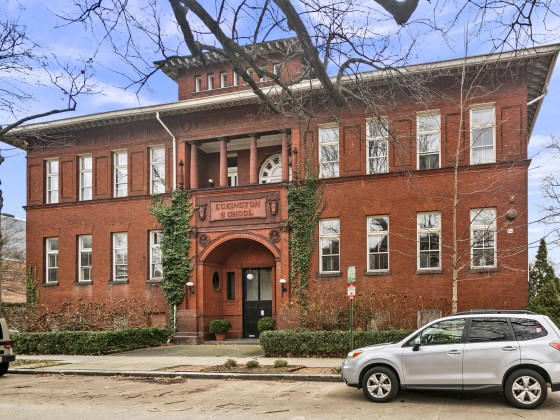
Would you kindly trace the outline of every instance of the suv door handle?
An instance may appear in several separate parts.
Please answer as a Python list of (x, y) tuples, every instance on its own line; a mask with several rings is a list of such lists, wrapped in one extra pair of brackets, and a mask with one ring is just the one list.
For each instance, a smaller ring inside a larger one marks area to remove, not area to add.
[(453, 355), (461, 354), (462, 352), (458, 350), (452, 350), (448, 352), (448, 354)]
[(513, 351), (517, 350), (517, 347), (509, 346), (507, 346), (502, 348), (503, 351)]

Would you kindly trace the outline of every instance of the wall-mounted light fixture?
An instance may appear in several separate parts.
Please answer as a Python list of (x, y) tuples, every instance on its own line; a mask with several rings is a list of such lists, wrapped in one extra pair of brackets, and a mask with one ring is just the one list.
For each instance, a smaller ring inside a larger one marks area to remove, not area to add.
[(287, 282), (286, 279), (283, 278), (279, 280), (279, 281), (281, 285), (281, 289), (282, 297), (284, 296), (285, 292), (287, 292), (286, 283)]
[(248, 273), (246, 277), (248, 281), (249, 279), (249, 281), (253, 280), (254, 276), (252, 273)]
[(191, 298), (195, 293), (194, 287), (194, 283), (190, 281), (189, 280), (186, 284), (189, 290), (189, 294)]

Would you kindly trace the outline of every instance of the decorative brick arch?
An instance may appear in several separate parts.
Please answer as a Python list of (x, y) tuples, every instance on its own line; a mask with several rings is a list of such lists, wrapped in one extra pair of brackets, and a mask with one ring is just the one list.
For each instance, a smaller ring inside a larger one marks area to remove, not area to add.
[(231, 240), (238, 239), (246, 239), (254, 241), (264, 246), (268, 250), (270, 251), (276, 261), (280, 261), (281, 255), (280, 250), (265, 237), (257, 234), (251, 233), (227, 233), (212, 241), (203, 251), (200, 255), (198, 259), (199, 263), (203, 263), (209, 255), (211, 255), (214, 250), (225, 243)]

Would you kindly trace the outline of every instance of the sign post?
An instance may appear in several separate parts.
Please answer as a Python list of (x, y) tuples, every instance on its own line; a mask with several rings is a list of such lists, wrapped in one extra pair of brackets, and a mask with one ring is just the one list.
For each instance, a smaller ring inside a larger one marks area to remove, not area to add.
[(350, 350), (353, 350), (354, 346), (354, 336), (353, 338), (354, 330), (353, 313), (354, 299), (356, 294), (355, 279), (355, 266), (349, 266), (347, 272), (347, 280), (348, 284), (347, 289), (347, 297), (350, 302)]

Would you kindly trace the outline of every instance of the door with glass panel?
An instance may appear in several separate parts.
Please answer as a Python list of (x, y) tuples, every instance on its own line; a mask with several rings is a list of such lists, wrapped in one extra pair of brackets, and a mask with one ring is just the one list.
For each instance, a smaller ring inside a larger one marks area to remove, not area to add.
[(257, 325), (259, 319), (266, 316), (272, 316), (272, 268), (261, 268), (257, 269), (243, 269), (243, 338), (255, 338), (259, 337)]

